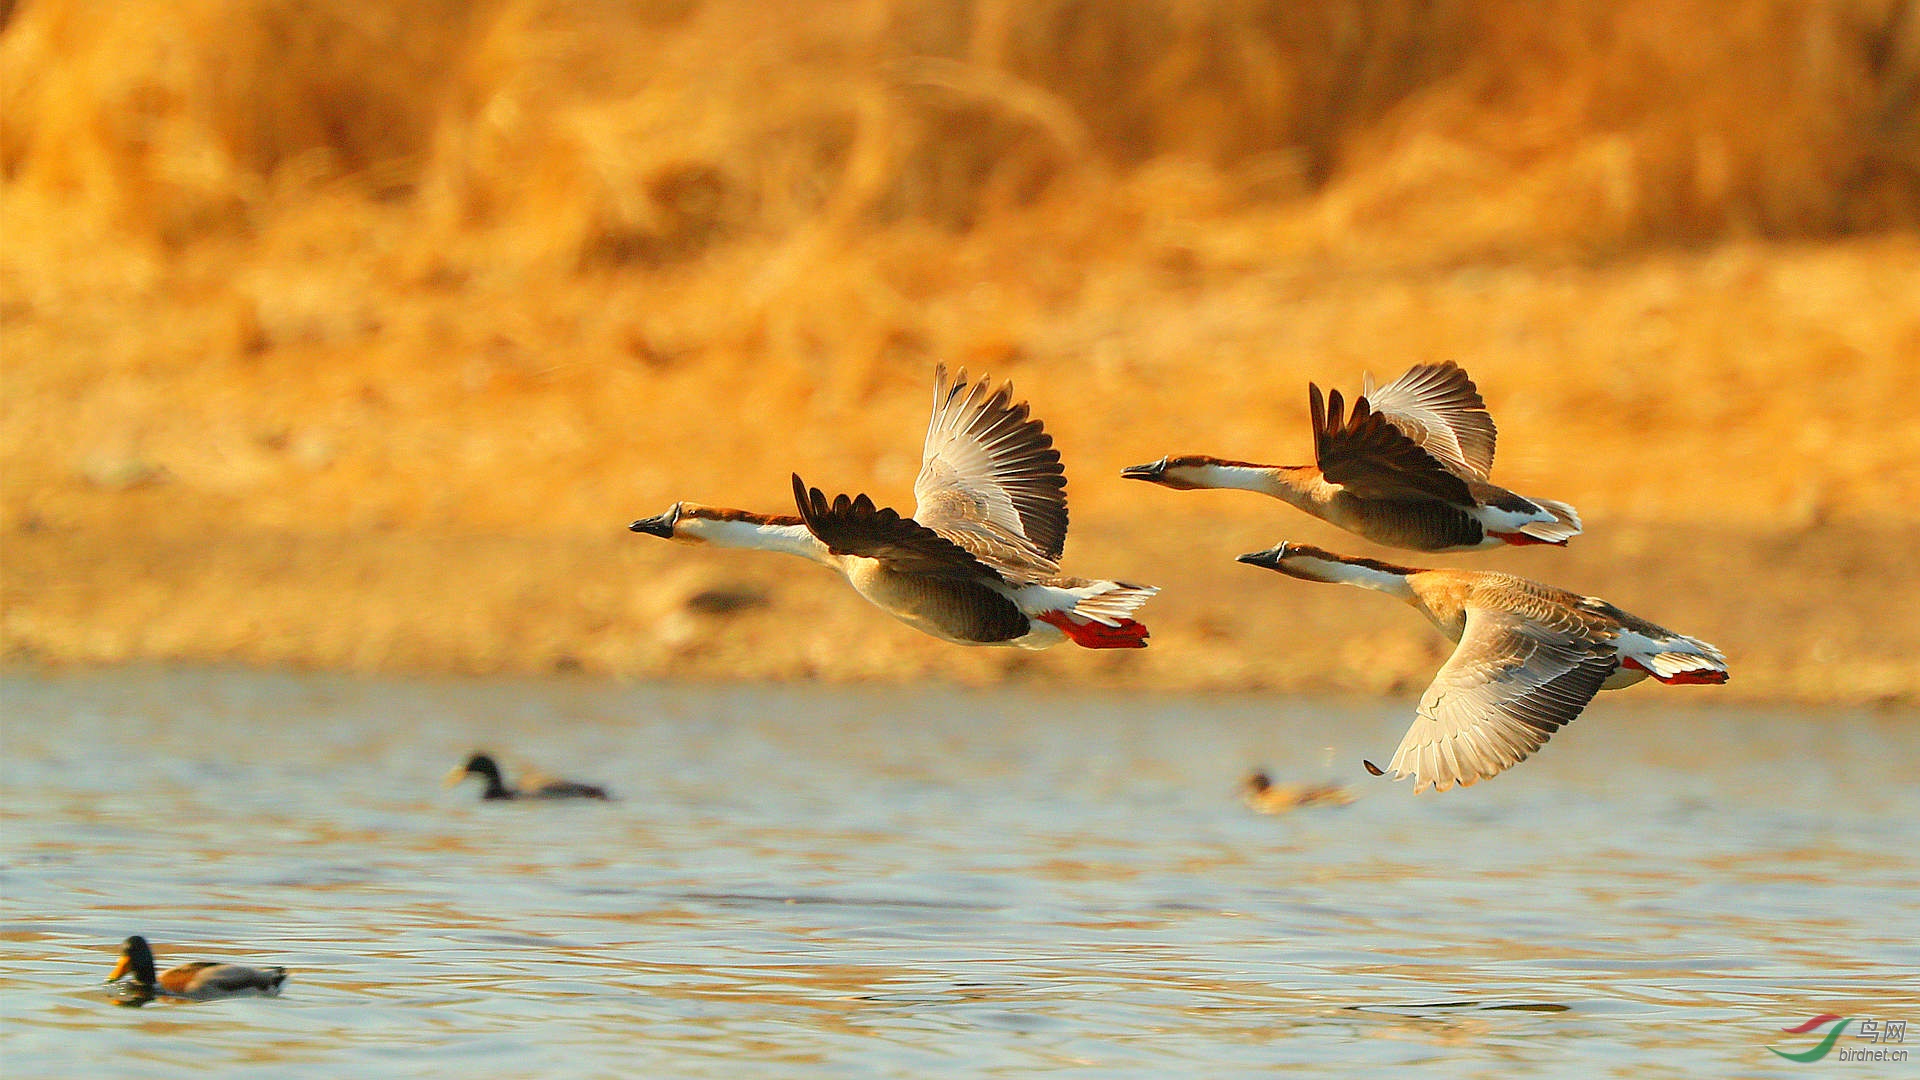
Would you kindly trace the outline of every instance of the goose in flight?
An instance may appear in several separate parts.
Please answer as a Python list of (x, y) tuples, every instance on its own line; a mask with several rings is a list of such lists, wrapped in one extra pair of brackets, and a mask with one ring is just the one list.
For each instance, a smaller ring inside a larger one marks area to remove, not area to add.
[(994, 389), (986, 378), (970, 383), (963, 369), (952, 380), (942, 365), (936, 369), (933, 412), (914, 489), (917, 504), (911, 518), (876, 504), (868, 495), (829, 497), (791, 476), (799, 516), (767, 515), (681, 501), (660, 515), (631, 523), (630, 530), (677, 541), (780, 552), (805, 558), (838, 571), (868, 601), (923, 632), (953, 643), (1042, 649), (1066, 640), (1089, 649), (1144, 648), (1148, 631), (1130, 615), (1159, 590), (1153, 587), (1065, 576), (1059, 565), (1067, 529), (1064, 471), (1056, 448), (1025, 402), (1013, 403), (1011, 383)]
[[(1704, 641), (1669, 631), (1594, 597), (1587, 597), (1506, 573), (1459, 569), (1418, 569), (1339, 555), (1305, 544), (1283, 543), (1270, 550), (1242, 555), (1237, 560), (1305, 580), (1344, 583), (1397, 596), (1420, 611), (1457, 646), (1420, 699), (1416, 717), (1389, 764), (1396, 780), (1412, 776), (1417, 792), (1430, 785), (1441, 791), (1489, 778), (1522, 761), (1583, 710), (1599, 690), (1628, 686), (1650, 676), (1667, 684), (1722, 684), (1730, 677), (1723, 653)], [(1368, 761), (1369, 772), (1383, 774)]]
[(1176, 489), (1231, 488), (1261, 492), (1384, 546), (1431, 552), (1465, 550), (1499, 545), (1564, 544), (1582, 529), (1577, 512), (1567, 503), (1523, 497), (1489, 482), (1497, 429), (1475, 386), (1464, 370), (1451, 362), (1415, 366), (1392, 383), (1376, 389), (1369, 374), (1349, 414), (1338, 389), (1323, 398), (1319, 386), (1309, 383), (1309, 397), (1316, 465), (1272, 466), (1196, 455), (1173, 457), (1124, 469), (1122, 476)]

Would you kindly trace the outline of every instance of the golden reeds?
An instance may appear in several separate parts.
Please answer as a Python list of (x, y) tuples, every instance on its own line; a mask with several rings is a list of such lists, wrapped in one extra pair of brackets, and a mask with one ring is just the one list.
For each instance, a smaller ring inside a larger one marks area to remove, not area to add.
[(1920, 14), (1904, 0), (1783, 0), (1730, 6), (1711, 0), (1238, 0), (753, 2), (294, 3), (289, 0), (203, 0), (165, 7), (28, 0), (6, 26), (3, 173), (169, 242), (257, 225), (276, 199), (342, 183), (369, 199), (415, 200), (437, 244), (452, 230), (495, 229), (500, 247), (581, 267), (673, 263), (723, 242), (834, 224), (921, 220), (958, 228), (1078, 181), (1169, 159), (1202, 162), (1249, 201), (1328, 192), (1343, 229), (1472, 233), (1472, 243), (1598, 245), (1733, 235), (1818, 236), (1914, 224), (1920, 217)]

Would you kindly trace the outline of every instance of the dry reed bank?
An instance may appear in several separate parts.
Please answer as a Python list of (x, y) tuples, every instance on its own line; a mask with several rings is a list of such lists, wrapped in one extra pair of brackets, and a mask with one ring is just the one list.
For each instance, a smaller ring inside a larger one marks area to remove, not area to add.
[[(1118, 481), (1119, 467), (1173, 450), (1288, 462), (1306, 455), (1304, 389), (1451, 357), (1475, 374), (1502, 428), (1497, 481), (1580, 505), (1590, 528), (1571, 550), (1454, 557), (1591, 591), (1728, 648), (1736, 694), (1821, 701), (1920, 700), (1920, 467), (1920, 5), (1894, 0), (1753, 3), (1563, 0), (1039, 2), (311, 3), (193, 0), (168, 8), (28, 0), (2, 10), (0, 104), (0, 646), (10, 658), (74, 663), (169, 658), (374, 669), (585, 670), (634, 676), (1039, 679), (1150, 686), (1399, 690), (1421, 686), (1445, 645), (1413, 616), (1374, 599), (1258, 574), (1230, 557), (1285, 536), (1357, 551), (1365, 544), (1250, 494), (1168, 492)], [(673, 548), (621, 530), (679, 498), (781, 510), (789, 472), (900, 503), (911, 489), (931, 364), (941, 359), (1016, 379), (1066, 453), (1074, 512), (1069, 568), (1165, 584), (1144, 655), (954, 650), (896, 626), (805, 566)]]

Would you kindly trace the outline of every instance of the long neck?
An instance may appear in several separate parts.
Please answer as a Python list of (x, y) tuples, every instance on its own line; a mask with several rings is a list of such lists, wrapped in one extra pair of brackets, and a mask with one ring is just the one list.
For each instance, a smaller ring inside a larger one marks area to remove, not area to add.
[(723, 520), (707, 518), (683, 518), (675, 528), (678, 534), (720, 547), (764, 550), (798, 556), (824, 565), (837, 566), (838, 562), (825, 545), (808, 531), (804, 523), (783, 521), (761, 522), (746, 520)]
[(1418, 603), (1409, 579), (1411, 572), (1408, 568), (1395, 567), (1366, 560), (1339, 560), (1314, 558), (1295, 560), (1294, 569), (1297, 574), (1315, 580), (1346, 584), (1387, 594), (1411, 603)]
[(1180, 467), (1179, 479), (1197, 488), (1250, 490), (1300, 506), (1311, 500), (1311, 493), (1318, 479), (1317, 470), (1307, 466), (1269, 466), (1240, 463), (1212, 463)]

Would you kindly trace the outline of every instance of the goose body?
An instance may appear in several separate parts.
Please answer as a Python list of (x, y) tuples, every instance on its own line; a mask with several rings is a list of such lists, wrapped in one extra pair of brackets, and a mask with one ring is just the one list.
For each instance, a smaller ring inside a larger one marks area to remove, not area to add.
[(545, 799), (573, 799), (578, 798), (607, 800), (611, 797), (604, 787), (579, 782), (532, 775), (524, 777), (522, 786), (512, 786), (507, 783), (496, 761), (487, 753), (474, 753), (464, 764), (451, 770), (445, 778), (445, 786), (451, 787), (470, 775), (480, 777), (486, 784), (481, 798), (488, 800)]
[(106, 981), (112, 982), (130, 974), (128, 988), (139, 994), (199, 999), (239, 996), (273, 996), (279, 993), (288, 973), (283, 967), (256, 968), (232, 963), (194, 962), (180, 965), (158, 973), (151, 947), (144, 937), (135, 935), (123, 942), (119, 960)]
[(829, 497), (791, 476), (798, 516), (770, 515), (680, 501), (663, 514), (631, 523), (633, 531), (684, 542), (774, 551), (805, 558), (840, 573), (866, 600), (916, 629), (956, 644), (1046, 648), (1066, 640), (1094, 649), (1144, 647), (1148, 630), (1129, 616), (1158, 589), (1119, 582), (1066, 576), (1059, 566), (1067, 528), (1064, 471), (1050, 437), (1025, 403), (1013, 403), (1010, 383), (994, 390), (987, 379), (969, 383), (964, 370), (951, 380), (943, 366), (936, 370), (933, 417), (927, 432), (912, 518), (876, 504), (868, 495)]
[(1324, 399), (1317, 384), (1308, 388), (1316, 457), (1315, 465), (1276, 466), (1197, 455), (1170, 457), (1124, 469), (1122, 476), (1180, 490), (1222, 488), (1256, 491), (1281, 500), (1330, 523), (1385, 546), (1431, 552), (1465, 550), (1508, 544), (1564, 544), (1582, 529), (1577, 512), (1566, 503), (1520, 496), (1489, 481), (1497, 430), (1473, 382), (1457, 364), (1418, 365), (1387, 386), (1375, 388), (1369, 375), (1350, 413), (1337, 389)]
[(1709, 643), (1670, 631), (1603, 601), (1506, 573), (1455, 569), (1419, 569), (1342, 556), (1308, 545), (1283, 543), (1270, 550), (1240, 556), (1238, 560), (1307, 580), (1342, 583), (1395, 595), (1420, 611), (1457, 646), (1420, 699), (1417, 715), (1389, 764), (1396, 780), (1413, 776), (1416, 792), (1430, 785), (1441, 791), (1492, 777), (1526, 758), (1585, 708), (1599, 690), (1623, 687), (1650, 677), (1669, 684), (1721, 684), (1729, 679), (1724, 654)]

